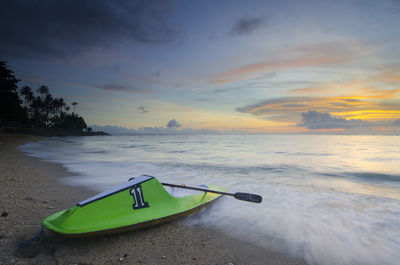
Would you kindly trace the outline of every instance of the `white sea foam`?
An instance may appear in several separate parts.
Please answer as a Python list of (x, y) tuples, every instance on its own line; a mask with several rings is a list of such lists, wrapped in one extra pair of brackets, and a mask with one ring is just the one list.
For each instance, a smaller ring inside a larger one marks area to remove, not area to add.
[(166, 182), (191, 185), (210, 184), (225, 186), (231, 191), (239, 191), (257, 193), (263, 196), (263, 204), (252, 204), (226, 197), (197, 214), (183, 221), (188, 224), (213, 227), (231, 235), (263, 246), (285, 251), (304, 258), (309, 264), (398, 264), (400, 258), (400, 142), (397, 136), (273, 136), (237, 135), (177, 136), (156, 136), (67, 137), (54, 138), (40, 142), (30, 143), (20, 148), (28, 154), (48, 160), (61, 163), (76, 175), (62, 180), (65, 184), (85, 186), (100, 192), (124, 182), (131, 177), (147, 174), (152, 175)]

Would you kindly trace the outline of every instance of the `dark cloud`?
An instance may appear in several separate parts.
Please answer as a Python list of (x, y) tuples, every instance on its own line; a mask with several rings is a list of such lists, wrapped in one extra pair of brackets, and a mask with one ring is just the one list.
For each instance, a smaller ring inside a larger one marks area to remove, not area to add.
[(182, 126), (174, 119), (173, 119), (171, 120), (167, 123), (167, 127), (170, 128), (178, 128)]
[(214, 90), (214, 93), (217, 94), (239, 90), (249, 89), (256, 88), (265, 88), (265, 85), (258, 85), (255, 83), (248, 83), (250, 84), (239, 86), (233, 87), (219, 88)]
[(23, 0), (5, 0), (1, 2), (0, 15), (0, 53), (4, 56), (14, 57), (19, 56), (51, 57), (64, 59), (71, 55), (76, 55), (95, 47), (100, 48), (106, 48), (126, 40), (132, 40), (144, 43), (158, 44), (173, 41), (179, 32), (170, 22), (169, 16), (172, 8), (170, 1), (159, 0), (154, 1), (124, 0), (120, 1), (112, 0), (98, 0), (94, 1), (86, 0), (75, 1), (63, 0), (43, 0), (39, 1)]
[(330, 113), (324, 113), (316, 111), (309, 111), (302, 114), (302, 121), (296, 125), (302, 127), (306, 127), (309, 129), (346, 129), (354, 127), (359, 127), (365, 125), (366, 122), (360, 119), (356, 119), (348, 120), (345, 119), (332, 117)]
[(208, 102), (212, 101), (212, 99), (206, 98), (196, 98), (193, 100), (200, 102)]
[(147, 113), (150, 111), (148, 110), (143, 106), (139, 106), (141, 107), (138, 107), (138, 110), (141, 112), (139, 113), (145, 114), (143, 113)]
[(398, 126), (400, 126), (400, 119), (398, 119), (394, 121), (393, 124), (393, 125)]
[(244, 35), (252, 33), (255, 29), (259, 28), (263, 23), (265, 19), (259, 18), (241, 18), (235, 22), (230, 32), (231, 35)]
[(233, 87), (223, 88), (215, 89), (214, 92), (216, 94), (223, 93), (234, 90), (238, 90), (244, 88), (241, 86), (237, 87)]
[[(234, 91), (236, 90), (240, 90), (248, 88), (251, 88), (256, 87), (252, 84), (250, 84), (246, 85), (233, 87), (219, 88), (214, 90), (214, 93), (217, 94), (228, 92)], [(263, 87), (262, 85), (261, 87)]]
[(151, 90), (141, 89), (126, 86), (122, 85), (114, 84), (104, 84), (106, 85), (103, 85), (89, 86), (92, 87), (107, 91), (118, 91), (127, 92), (146, 93), (151, 93)]
[(387, 8), (386, 9), (385, 11), (392, 14), (400, 14), (400, 1), (398, 0), (393, 0), (391, 1), (394, 5)]

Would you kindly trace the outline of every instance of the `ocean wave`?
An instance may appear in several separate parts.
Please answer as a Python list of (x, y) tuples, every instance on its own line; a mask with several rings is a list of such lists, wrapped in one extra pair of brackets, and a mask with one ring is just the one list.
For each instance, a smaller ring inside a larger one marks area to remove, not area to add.
[(99, 150), (97, 151), (87, 151), (84, 153), (89, 154), (105, 154), (110, 152), (103, 150)]
[(317, 153), (309, 152), (311, 153), (305, 152), (293, 152), (295, 153), (290, 153), (286, 155), (295, 156), (320, 156), (318, 157), (325, 156), (332, 156), (335, 154), (323, 153)]
[(134, 148), (141, 148), (148, 147), (151, 145), (141, 144), (138, 144), (134, 145), (121, 145), (120, 148), (129, 148), (127, 149)]
[(319, 173), (322, 175), (332, 177), (344, 178), (348, 179), (349, 178), (354, 179), (358, 179), (375, 183), (381, 183), (384, 181), (396, 182), (400, 182), (400, 175), (394, 174), (389, 174), (373, 172), (345, 172), (341, 173)]

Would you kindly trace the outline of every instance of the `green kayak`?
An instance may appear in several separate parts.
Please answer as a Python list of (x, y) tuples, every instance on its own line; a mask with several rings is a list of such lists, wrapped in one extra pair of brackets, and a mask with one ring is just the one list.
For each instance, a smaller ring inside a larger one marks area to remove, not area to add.
[[(187, 216), (201, 209), (221, 196), (220, 194), (206, 192), (202, 192), (182, 197), (175, 197), (166, 191), (161, 183), (155, 178), (151, 176), (143, 175), (127, 182), (117, 187), (94, 196), (78, 203), (69, 209), (56, 213), (44, 219), (43, 224), (47, 229), (63, 236), (83, 236), (97, 234), (101, 234), (142, 228), (168, 222), (178, 218)], [(221, 191), (225, 191), (224, 187), (208, 186), (208, 188)]]

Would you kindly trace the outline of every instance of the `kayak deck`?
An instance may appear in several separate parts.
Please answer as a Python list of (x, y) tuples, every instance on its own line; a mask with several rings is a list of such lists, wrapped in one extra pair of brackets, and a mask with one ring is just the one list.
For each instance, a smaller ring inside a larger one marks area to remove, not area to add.
[[(101, 193), (79, 203), (69, 209), (54, 214), (43, 220), (43, 225), (49, 230), (64, 236), (84, 236), (109, 233), (134, 229), (138, 229), (164, 223), (187, 216), (200, 210), (220, 197), (222, 195), (206, 192), (204, 192), (178, 198), (171, 195), (167, 192), (159, 181), (153, 177), (144, 175), (131, 180), (111, 190)], [(209, 188), (224, 191), (224, 188), (215, 186), (209, 186)]]

